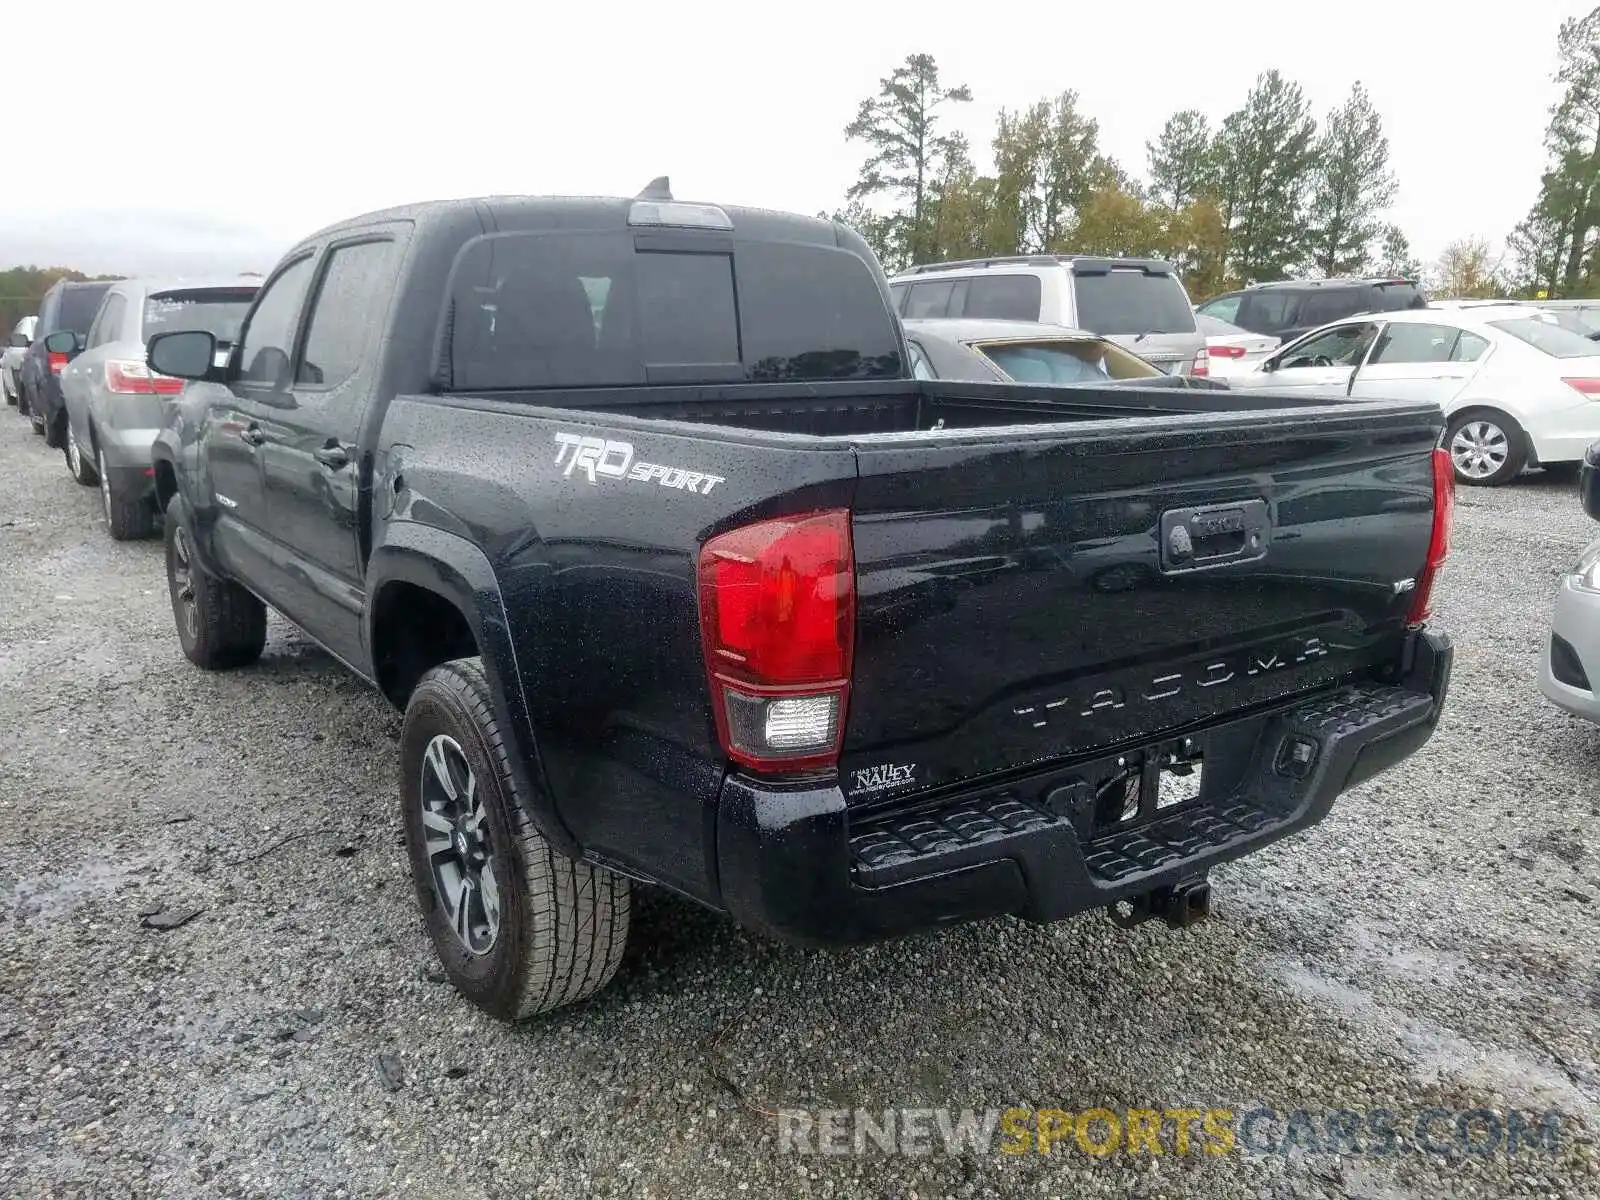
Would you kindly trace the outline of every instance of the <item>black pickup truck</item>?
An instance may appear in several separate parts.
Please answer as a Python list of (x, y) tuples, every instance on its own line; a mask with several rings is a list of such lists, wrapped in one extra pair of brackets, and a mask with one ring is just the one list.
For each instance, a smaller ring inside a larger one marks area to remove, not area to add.
[(458, 988), (492, 1013), (520, 1017), (590, 995), (614, 974), (627, 934), (631, 880), (658, 884), (794, 944), (852, 944), (1004, 913), (1046, 922), (1103, 906), (1128, 924), (1156, 916), (1184, 926), (1208, 912), (1207, 869), (1314, 824), (1346, 788), (1416, 751), (1438, 721), (1452, 661), (1448, 638), (1426, 627), (1432, 583), (1446, 553), (1452, 491), (1436, 404), (1317, 402), (1174, 387), (1079, 389), (915, 381), (882, 271), (854, 232), (822, 219), (681, 202), (657, 185), (635, 199), (500, 198), (430, 204), (369, 214), (309, 236), (269, 275), (223, 368), (205, 332), (151, 338), (151, 368), (192, 381), (153, 448), (172, 602), (183, 652), (202, 668), (242, 667), (262, 654), (270, 605), (404, 710), (399, 793), (412, 870), (432, 941)]

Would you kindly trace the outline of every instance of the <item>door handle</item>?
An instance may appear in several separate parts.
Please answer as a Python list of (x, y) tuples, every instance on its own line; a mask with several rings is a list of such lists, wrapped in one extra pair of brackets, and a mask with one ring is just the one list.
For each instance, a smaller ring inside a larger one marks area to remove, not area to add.
[(313, 456), (318, 462), (332, 470), (337, 470), (346, 466), (350, 460), (348, 454), (342, 446), (332, 445), (321, 448), (313, 452)]
[(253, 446), (259, 446), (264, 442), (265, 436), (261, 431), (258, 426), (250, 425), (239, 432), (240, 439)]

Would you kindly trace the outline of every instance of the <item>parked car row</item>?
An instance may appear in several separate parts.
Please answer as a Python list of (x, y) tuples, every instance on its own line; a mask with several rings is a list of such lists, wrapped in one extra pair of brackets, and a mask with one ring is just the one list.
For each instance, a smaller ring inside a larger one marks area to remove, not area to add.
[(182, 392), (184, 381), (152, 372), (146, 361), (146, 342), (157, 333), (181, 330), (205, 330), (216, 337), (220, 355), (225, 355), (258, 288), (254, 280), (135, 280), (89, 283), (59, 282), (45, 294), (37, 318), (24, 318), (13, 332), (8, 354), (20, 352), (17, 404), (49, 446), (62, 450), (67, 470), (80, 485), (98, 486), (109, 531), (118, 541), (146, 537), (153, 532), (156, 516), (152, 444), (163, 420), (163, 401)]

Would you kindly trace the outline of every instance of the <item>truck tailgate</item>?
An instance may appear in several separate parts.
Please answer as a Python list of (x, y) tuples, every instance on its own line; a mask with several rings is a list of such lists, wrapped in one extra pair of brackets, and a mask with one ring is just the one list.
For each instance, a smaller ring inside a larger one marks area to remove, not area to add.
[(1372, 677), (1376, 664), (1397, 664), (1414, 581), (1428, 556), (1433, 504), (1431, 453), (1443, 423), (1436, 406), (1379, 403), (990, 430), (886, 435), (858, 442), (859, 481), (852, 510), (858, 605), (855, 663), (841, 774), (847, 797), (860, 802), (1139, 743), (1340, 681)]

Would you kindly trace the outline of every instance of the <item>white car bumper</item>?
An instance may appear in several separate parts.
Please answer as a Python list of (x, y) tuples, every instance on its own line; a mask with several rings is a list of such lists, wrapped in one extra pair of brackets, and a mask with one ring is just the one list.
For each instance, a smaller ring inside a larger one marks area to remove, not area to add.
[(1542, 413), (1528, 419), (1525, 426), (1540, 464), (1581, 461), (1588, 446), (1600, 440), (1600, 400), (1585, 400), (1569, 407)]

